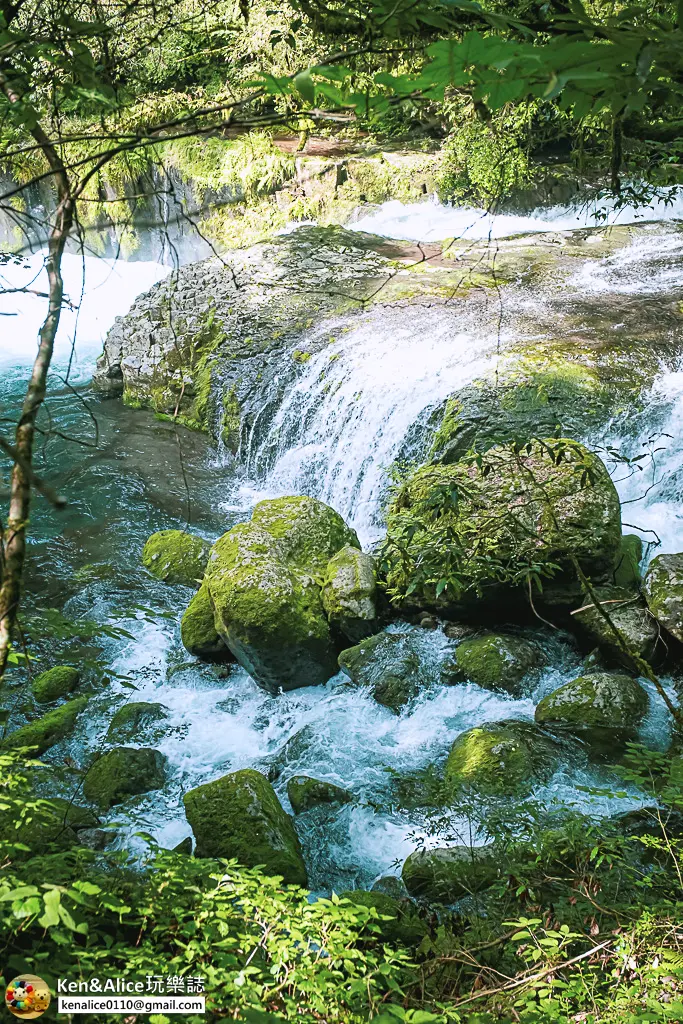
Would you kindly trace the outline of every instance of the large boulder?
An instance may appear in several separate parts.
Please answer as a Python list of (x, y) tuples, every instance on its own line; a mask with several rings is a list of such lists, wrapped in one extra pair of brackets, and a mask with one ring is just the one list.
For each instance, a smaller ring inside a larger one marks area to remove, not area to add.
[(297, 775), (289, 778), (287, 782), (287, 793), (290, 803), (295, 814), (302, 813), (314, 807), (322, 805), (344, 804), (350, 802), (353, 798), (352, 794), (347, 790), (327, 781), (317, 779), (304, 775)]
[(660, 624), (678, 640), (683, 641), (683, 553), (658, 555), (650, 563), (644, 579), (644, 591), (649, 609)]
[(52, 746), (69, 735), (73, 731), (78, 717), (85, 708), (90, 697), (84, 695), (71, 700), (34, 721), (28, 723), (13, 732), (2, 741), (2, 746), (14, 748), (25, 747), (33, 748), (39, 756)]
[(31, 689), (35, 699), (39, 703), (48, 703), (68, 695), (77, 688), (80, 678), (80, 674), (77, 668), (69, 666), (57, 666), (38, 675), (31, 684)]
[(635, 736), (649, 705), (647, 693), (637, 681), (626, 675), (601, 672), (595, 672), (580, 677), (564, 685), (541, 700), (536, 709), (535, 717), (538, 724), (550, 729), (559, 729), (576, 734), (597, 747), (604, 746), (608, 750), (618, 743)]
[(552, 775), (557, 766), (562, 753), (561, 746), (533, 723), (525, 721), (507, 720), (472, 728), (460, 735), (453, 744), (447, 759), (444, 775), (446, 794), (455, 803), (463, 791), (471, 789), (483, 796), (498, 797), (523, 796), (531, 792), (535, 784), (547, 781)]
[[(656, 621), (639, 594), (630, 589), (613, 586), (595, 588), (596, 599), (620, 633), (629, 650), (646, 661), (654, 659), (659, 637), (659, 630)], [(633, 662), (602, 613), (590, 597), (586, 597), (579, 608), (572, 612), (572, 621), (586, 641), (592, 646), (597, 645), (610, 660), (632, 669)]]
[(191, 790), (184, 797), (185, 812), (196, 840), (196, 856), (234, 859), (251, 868), (261, 864), (269, 874), (282, 876), (285, 882), (303, 886), (307, 885), (307, 875), (299, 841), (291, 818), (283, 809), (271, 785), (265, 777), (253, 769), (242, 769)]
[(120, 747), (107, 752), (95, 760), (86, 773), (83, 783), (83, 795), (104, 812), (116, 804), (123, 802), (128, 796), (139, 795), (161, 788), (166, 781), (167, 765), (167, 758), (156, 749)]
[(337, 642), (333, 636), (323, 607), (318, 580), (333, 555), (347, 545), (359, 546), (356, 535), (332, 508), (314, 499), (305, 497), (289, 497), (260, 502), (254, 510), (251, 522), (239, 524), (221, 537), (212, 550), (207, 569), (206, 580), (215, 612), (215, 624), (219, 634), (239, 662), (261, 687), (273, 693), (302, 686), (323, 684), (336, 672)]
[(374, 557), (351, 545), (347, 545), (335, 554), (328, 563), (322, 586), (322, 602), (330, 624), (355, 643), (376, 632), (378, 621), (376, 602), (376, 569)]
[(143, 548), (142, 561), (145, 568), (160, 580), (172, 584), (180, 584), (192, 587), (198, 586), (204, 574), (211, 546), (207, 541), (180, 530), (166, 530), (151, 534)]
[(491, 885), (498, 875), (498, 859), (490, 847), (455, 846), (451, 847), (415, 851), (405, 861), (402, 871), (402, 879), (410, 895), (441, 903), (450, 904), (468, 895), (474, 894)]
[(542, 661), (541, 652), (535, 644), (518, 636), (492, 633), (466, 639), (458, 645), (451, 663), (452, 681), (457, 682), (472, 682), (485, 689), (506, 692), (517, 697), (523, 694), (523, 681)]
[(211, 662), (230, 662), (235, 660), (233, 655), (217, 631), (215, 623), (215, 612), (208, 585), (205, 580), (190, 602), (182, 617), (180, 629), (182, 643), (189, 653), (203, 660)]
[(526, 585), (531, 576), (544, 575), (542, 599), (548, 605), (571, 605), (580, 597), (581, 589), (573, 559), (594, 582), (609, 580), (621, 541), (620, 503), (614, 484), (599, 457), (578, 443), (562, 439), (534, 440), (527, 444), (495, 446), (477, 460), (465, 460), (449, 465), (425, 465), (406, 479), (389, 510), (386, 552), (388, 593), (405, 606), (457, 610), (486, 598), (510, 605), (510, 589)]

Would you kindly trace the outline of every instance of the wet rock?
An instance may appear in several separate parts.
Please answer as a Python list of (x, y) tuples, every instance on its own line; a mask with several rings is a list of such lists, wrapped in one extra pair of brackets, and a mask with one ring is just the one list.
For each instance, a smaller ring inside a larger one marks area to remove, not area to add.
[(304, 726), (288, 739), (284, 744), (275, 754), (270, 756), (267, 769), (267, 776), (270, 782), (276, 782), (285, 770), (291, 765), (298, 762), (308, 754), (311, 748), (317, 742), (317, 734), (313, 725), (309, 724)]
[(14, 748), (23, 747), (35, 748), (36, 754), (41, 754), (68, 735), (73, 731), (78, 717), (88, 703), (89, 696), (81, 696), (71, 700), (38, 719), (23, 726), (13, 732), (3, 740), (1, 746)]
[(80, 678), (79, 670), (69, 666), (57, 666), (42, 673), (34, 679), (31, 685), (31, 689), (36, 701), (40, 703), (48, 703), (70, 694), (77, 688)]
[(378, 891), (354, 890), (341, 893), (340, 897), (358, 905), (376, 910), (379, 916), (389, 918), (389, 920), (378, 920), (380, 935), (385, 942), (411, 946), (417, 946), (428, 933), (428, 928), (425, 922), (421, 919), (415, 906), (407, 899), (402, 900)]
[(148, 748), (119, 747), (107, 752), (95, 760), (86, 773), (83, 784), (84, 796), (104, 811), (116, 804), (123, 802), (128, 796), (139, 795), (161, 788), (166, 780), (167, 758), (157, 750)]
[[(41, 803), (32, 816), (30, 828), (30, 845), (32, 854), (42, 853), (54, 848), (65, 850), (77, 845), (88, 845), (89, 833), (99, 831), (99, 820), (92, 810), (80, 806), (67, 799), (59, 797), (50, 797), (49, 803)], [(0, 811), (0, 837), (7, 842), (27, 842), (25, 832), (17, 831), (14, 815)]]
[(130, 741), (139, 743), (142, 739), (155, 740), (164, 735), (169, 714), (168, 708), (159, 703), (143, 702), (132, 702), (124, 705), (115, 712), (111, 720), (107, 733), (108, 742), (124, 743)]
[(180, 530), (165, 530), (152, 534), (145, 544), (142, 555), (143, 565), (155, 576), (166, 583), (198, 587), (204, 574), (211, 546), (207, 541)]
[[(623, 637), (629, 649), (646, 661), (653, 661), (659, 637), (659, 629), (643, 598), (631, 589), (609, 586), (595, 588), (596, 597)], [(579, 609), (572, 613), (572, 621), (588, 644), (596, 644), (608, 659), (630, 669), (634, 667), (632, 661), (607, 622), (590, 597), (585, 596)]]
[(643, 556), (643, 544), (641, 538), (636, 535), (628, 534), (622, 536), (620, 548), (618, 554), (613, 576), (613, 582), (615, 586), (632, 591), (639, 591), (642, 581), (640, 566)]
[(410, 895), (441, 903), (450, 904), (466, 896), (479, 892), (492, 884), (498, 876), (498, 859), (489, 846), (478, 847), (454, 846), (427, 850), (417, 850), (408, 857), (403, 866), (402, 879)]
[(284, 811), (271, 785), (265, 777), (253, 769), (242, 769), (191, 790), (184, 797), (186, 815), (196, 840), (196, 856), (203, 857), (234, 858), (247, 867), (263, 865), (266, 874), (283, 876), (284, 882), (303, 886), (307, 885), (307, 875), (299, 841), (291, 817)]
[(560, 729), (576, 734), (594, 746), (609, 749), (635, 736), (638, 727), (647, 712), (649, 703), (647, 693), (637, 681), (626, 675), (601, 672), (597, 672), (579, 677), (561, 687), (541, 700), (536, 709), (535, 717), (538, 724), (551, 729)]
[(328, 563), (322, 586), (322, 603), (329, 622), (352, 642), (357, 642), (376, 632), (378, 625), (376, 602), (376, 570), (374, 558), (351, 545), (347, 545), (335, 554)]
[(644, 591), (648, 606), (655, 619), (678, 640), (683, 641), (683, 553), (657, 555), (650, 563), (644, 578)]
[[(425, 465), (408, 478), (398, 493), (388, 513), (388, 584), (403, 596), (403, 606), (446, 610), (451, 615), (479, 608), (483, 600), (509, 608), (516, 578), (523, 580), (534, 566), (553, 576), (543, 580), (543, 601), (548, 605), (574, 605), (582, 590), (573, 565), (573, 558), (597, 584), (610, 578), (621, 540), (620, 502), (614, 485), (601, 459), (578, 443), (555, 439), (532, 441), (520, 449), (510, 445), (490, 448), (480, 465), (467, 460), (449, 465)], [(437, 582), (415, 586), (416, 570), (436, 580), (450, 569), (439, 561), (440, 552), (451, 552), (455, 543), (459, 550), (458, 571), (459, 591), (437, 590)], [(500, 582), (501, 570), (509, 582)]]
[(562, 747), (532, 722), (505, 720), (470, 729), (459, 736), (452, 745), (445, 767), (444, 778), (446, 791), (451, 801), (456, 802), (463, 790), (471, 789), (484, 796), (498, 797), (509, 796), (522, 796), (529, 793), (535, 785), (548, 780), (556, 768), (562, 754)]
[(536, 645), (518, 636), (492, 633), (463, 640), (458, 646), (448, 669), (453, 682), (470, 682), (489, 690), (506, 692), (518, 697), (523, 693), (523, 681), (542, 661), (541, 653)]
[(409, 895), (401, 876), (388, 875), (377, 879), (371, 886), (371, 892), (379, 892), (397, 899), (404, 899)]
[(223, 536), (213, 547), (207, 568), (206, 579), (215, 611), (215, 625), (221, 637), (240, 663), (261, 687), (273, 693), (307, 685), (320, 685), (336, 673), (337, 646), (325, 614), (317, 581), (332, 556), (348, 544), (358, 546), (357, 538), (335, 511), (317, 500), (304, 497), (287, 497), (259, 503), (254, 510), (251, 522), (239, 524)]
[(412, 700), (417, 696), (423, 685), (420, 656), (410, 634), (380, 633), (339, 654), (339, 665), (356, 685), (370, 687), (374, 697), (378, 702), (398, 714)]
[(347, 790), (329, 782), (303, 775), (291, 776), (287, 783), (287, 794), (294, 813), (299, 814), (319, 805), (342, 804), (350, 802), (353, 798), (352, 794)]
[(236, 661), (234, 656), (220, 636), (215, 625), (215, 614), (208, 584), (204, 582), (188, 606), (181, 619), (181, 640), (186, 650), (192, 655), (208, 662), (228, 663)]

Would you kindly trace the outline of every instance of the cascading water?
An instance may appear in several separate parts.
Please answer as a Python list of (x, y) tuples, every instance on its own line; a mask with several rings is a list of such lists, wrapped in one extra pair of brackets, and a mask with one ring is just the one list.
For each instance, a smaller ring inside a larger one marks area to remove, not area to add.
[[(567, 640), (536, 630), (549, 664), (522, 700), (491, 693), (470, 684), (450, 688), (434, 682), (398, 717), (338, 676), (323, 687), (305, 688), (271, 698), (239, 668), (227, 670), (189, 663), (177, 637), (177, 619), (190, 594), (154, 584), (139, 568), (139, 550), (151, 530), (184, 524), (182, 483), (189, 473), (193, 502), (193, 527), (212, 537), (248, 515), (255, 499), (294, 491), (316, 495), (343, 512), (368, 544), (380, 536), (387, 473), (393, 463), (423, 450), (429, 437), (429, 416), (450, 394), (494, 367), (498, 352), (522, 331), (530, 338), (560, 331), (569, 316), (582, 318), (591, 303), (605, 303), (611, 330), (623, 330), (623, 301), (669, 294), (682, 280), (683, 237), (673, 227), (657, 229), (603, 262), (577, 263), (576, 273), (559, 289), (553, 284), (540, 293), (509, 289), (504, 321), (495, 307), (467, 316), (443, 306), (381, 309), (323, 326), (330, 342), (310, 358), (294, 385), (240, 454), (242, 475), (211, 460), (202, 442), (178, 464), (172, 430), (147, 416), (90, 398), (105, 433), (100, 454), (85, 457), (76, 467), (79, 513), (49, 552), (64, 574), (77, 569), (83, 584), (67, 598), (65, 612), (123, 626), (135, 639), (111, 637), (102, 643), (114, 681), (91, 700), (86, 731), (75, 736), (69, 751), (78, 763), (104, 741), (113, 698), (135, 686), (133, 700), (161, 703), (169, 709), (168, 727), (157, 745), (169, 759), (173, 775), (164, 790), (115, 809), (112, 818), (152, 832), (163, 846), (172, 846), (189, 833), (180, 802), (184, 790), (248, 764), (262, 767), (294, 736), (291, 759), (275, 786), (286, 807), (286, 777), (294, 772), (322, 777), (352, 790), (357, 800), (334, 811), (319, 809), (297, 819), (314, 889), (368, 886), (377, 876), (393, 872), (430, 825), (418, 811), (401, 810), (392, 803), (392, 779), (441, 760), (458, 733), (482, 722), (532, 716), (538, 699), (578, 673), (581, 658)], [(683, 415), (683, 377), (670, 369), (659, 376), (647, 407), (625, 427), (621, 420), (608, 426), (607, 437), (633, 452), (662, 430), (675, 436), (657, 457), (654, 487), (623, 516), (644, 530), (657, 529), (666, 550), (683, 550), (680, 520), (681, 461), (679, 421)], [(445, 238), (477, 222), (480, 237), (541, 230), (562, 230), (591, 223), (589, 214), (563, 209), (511, 220), (428, 204), (405, 208), (392, 203), (354, 226), (394, 237)], [(576, 789), (610, 782), (596, 769), (576, 764), (562, 768), (535, 798), (590, 806), (597, 814), (637, 806), (638, 794), (607, 800)], [(128, 298), (164, 272), (125, 264), (116, 269), (130, 280), (130, 291), (105, 314), (105, 287), (85, 291), (98, 322), (79, 321), (79, 337), (92, 352), (113, 313), (123, 313)], [(394, 626), (412, 635), (426, 664), (438, 664), (456, 645), (442, 633)], [(31, 354), (39, 305), (22, 296), (11, 324)], [(654, 692), (644, 732), (650, 742), (665, 742), (666, 716)], [(623, 500), (641, 499), (643, 476), (635, 473), (618, 484)], [(107, 582), (88, 576), (91, 563), (109, 560), (119, 569)], [(14, 341), (4, 342), (4, 365), (21, 364)], [(5, 391), (16, 394), (25, 371), (6, 373)], [(73, 401), (65, 395), (56, 399), (61, 413), (77, 418)], [(452, 834), (470, 835), (470, 821), (454, 816)], [(59, 449), (62, 467), (74, 474), (72, 449)], [(658, 220), (672, 218), (671, 207), (653, 212)], [(158, 477), (165, 472), (169, 482), (162, 497)]]

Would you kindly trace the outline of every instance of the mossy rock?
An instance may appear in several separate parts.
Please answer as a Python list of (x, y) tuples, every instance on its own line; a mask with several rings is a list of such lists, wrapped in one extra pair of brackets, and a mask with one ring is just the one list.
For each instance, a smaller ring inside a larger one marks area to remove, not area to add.
[(357, 539), (334, 510), (315, 499), (292, 497), (260, 502), (255, 508), (251, 522), (238, 524), (214, 544), (207, 568), (206, 579), (215, 612), (215, 625), (221, 637), (240, 663), (261, 687), (273, 693), (308, 685), (320, 685), (336, 673), (337, 640), (333, 636), (323, 607), (317, 578), (324, 570), (332, 555)]
[(48, 703), (54, 701), (71, 693), (77, 688), (80, 680), (80, 674), (78, 669), (70, 666), (57, 666), (42, 673), (33, 680), (31, 687), (35, 700), (39, 703)]
[(118, 747), (105, 753), (90, 766), (84, 778), (83, 787), (84, 796), (104, 811), (116, 804), (123, 802), (127, 797), (146, 793), (163, 787), (167, 773), (167, 758), (157, 750), (149, 748)]
[(371, 892), (379, 892), (397, 899), (404, 899), (408, 896), (408, 892), (401, 877), (393, 875), (381, 876), (371, 886)]
[[(388, 513), (387, 582), (405, 608), (443, 609), (456, 616), (464, 609), (470, 611), (485, 599), (509, 609), (512, 593), (524, 595), (523, 582), (532, 572), (545, 571), (542, 599), (547, 605), (571, 606), (580, 597), (581, 588), (573, 560), (596, 583), (607, 581), (612, 574), (621, 540), (620, 502), (612, 480), (600, 459), (581, 445), (564, 439), (535, 440), (520, 448), (512, 445), (492, 447), (482, 458), (482, 465), (469, 460), (447, 465), (427, 465), (414, 472), (401, 487)], [(446, 551), (451, 562), (454, 549), (458, 551), (459, 590), (438, 592), (436, 583), (418, 584), (415, 573), (448, 574)], [(444, 552), (443, 567), (438, 560), (440, 550)]]
[(370, 687), (376, 701), (398, 714), (420, 693), (422, 686), (419, 655), (412, 644), (410, 635), (395, 633), (380, 633), (363, 641), (358, 645), (341, 652), (338, 661), (340, 667), (356, 685)]
[(286, 769), (306, 756), (316, 743), (317, 737), (317, 731), (311, 723), (304, 726), (290, 737), (277, 752), (267, 758), (267, 776), (270, 782), (277, 781)]
[(639, 567), (643, 557), (643, 544), (641, 538), (632, 534), (627, 534), (622, 536), (613, 575), (613, 582), (615, 586), (635, 592), (639, 591), (642, 583), (642, 575)]
[(36, 752), (41, 755), (52, 746), (69, 735), (74, 729), (78, 716), (86, 707), (89, 697), (84, 695), (73, 699), (46, 714), (40, 718), (21, 727), (13, 732), (2, 741), (2, 746), (14, 748), (25, 747), (37, 748)]
[(406, 899), (399, 899), (380, 891), (353, 890), (341, 893), (339, 898), (346, 899), (355, 904), (376, 910), (378, 915), (390, 919), (377, 922), (380, 927), (380, 933), (383, 940), (388, 943), (395, 943), (410, 947), (418, 946), (429, 933), (428, 926), (420, 917), (415, 905)]
[(287, 794), (294, 813), (298, 814), (320, 805), (343, 804), (350, 802), (354, 797), (348, 790), (326, 781), (313, 778), (308, 775), (291, 776), (287, 783)]
[(181, 619), (181, 640), (186, 650), (194, 656), (209, 662), (234, 662), (235, 658), (220, 636), (215, 625), (215, 614), (208, 584), (204, 581), (197, 593), (192, 599)]
[(265, 777), (253, 769), (242, 769), (191, 790), (184, 797), (186, 815), (196, 840), (195, 856), (235, 859), (247, 867), (263, 866), (266, 874), (282, 876), (286, 883), (307, 886), (307, 874), (298, 838), (291, 818), (283, 809), (271, 785)]
[(489, 846), (479, 847), (454, 846), (425, 850), (417, 850), (408, 857), (403, 866), (402, 879), (410, 895), (445, 904), (451, 904), (466, 896), (477, 893), (489, 887), (498, 877), (498, 858)]
[(637, 681), (626, 675), (606, 672), (596, 672), (579, 677), (561, 687), (541, 700), (534, 713), (538, 724), (553, 729), (561, 729), (579, 736), (597, 747), (605, 746), (608, 750), (616, 744), (634, 737), (641, 722), (648, 710), (649, 702), (647, 693)]
[(547, 781), (556, 769), (562, 753), (561, 746), (530, 721), (505, 720), (473, 728), (460, 735), (453, 743), (446, 762), (444, 777), (446, 792), (454, 803), (464, 790), (471, 789), (483, 796), (496, 797), (523, 796), (529, 794), (536, 784)]
[(166, 723), (169, 717), (169, 709), (160, 703), (144, 702), (134, 702), (123, 705), (115, 712), (110, 722), (106, 737), (109, 742), (124, 743), (129, 741), (138, 742), (142, 739), (157, 739), (164, 735)]
[(142, 555), (142, 562), (146, 569), (159, 579), (167, 583), (185, 585), (189, 587), (197, 587), (203, 577), (211, 547), (207, 541), (180, 530), (164, 530), (152, 534), (145, 544)]
[(322, 585), (322, 603), (330, 623), (352, 642), (357, 642), (375, 633), (378, 625), (377, 604), (376, 568), (374, 558), (352, 545), (346, 545), (331, 558), (326, 567)]
[[(659, 629), (643, 598), (634, 590), (613, 586), (594, 588), (597, 603), (602, 606), (632, 652), (647, 661), (652, 661), (655, 656), (659, 639)], [(586, 642), (592, 646), (597, 645), (610, 662), (619, 664), (629, 669), (635, 668), (633, 662), (599, 609), (589, 596), (585, 594), (580, 608), (571, 613), (572, 622)]]
[(541, 664), (541, 653), (536, 645), (520, 637), (493, 633), (464, 640), (457, 647), (451, 665), (453, 682), (471, 682), (485, 689), (507, 692), (517, 697), (523, 694), (522, 681)]
[(79, 833), (89, 832), (98, 828), (100, 822), (92, 810), (74, 804), (65, 798), (51, 797), (48, 802), (41, 802), (32, 818), (30, 828), (30, 842), (27, 843), (25, 829), (17, 829), (14, 813), (0, 811), (0, 839), (12, 843), (26, 843), (30, 846), (32, 856), (55, 848), (65, 850), (79, 844)]
[(648, 606), (655, 619), (679, 641), (683, 641), (683, 553), (657, 555), (650, 563), (644, 578), (644, 592)]

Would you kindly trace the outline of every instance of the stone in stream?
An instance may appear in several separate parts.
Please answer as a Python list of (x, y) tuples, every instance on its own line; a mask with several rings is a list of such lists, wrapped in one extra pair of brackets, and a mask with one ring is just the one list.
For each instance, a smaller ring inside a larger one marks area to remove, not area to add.
[(35, 753), (41, 754), (58, 742), (71, 734), (75, 726), (77, 718), (87, 705), (89, 697), (85, 695), (73, 699), (46, 714), (40, 718), (21, 727), (4, 738), (0, 746), (7, 748), (29, 747), (36, 748)]
[(218, 633), (215, 623), (215, 612), (208, 584), (204, 581), (182, 616), (180, 629), (182, 643), (189, 653), (205, 661), (224, 663), (235, 662), (234, 656)]
[[(54, 849), (65, 850), (77, 845), (87, 845), (95, 832), (100, 832), (98, 818), (92, 810), (75, 804), (71, 801), (64, 798), (51, 796), (49, 802), (41, 803), (32, 816), (30, 826), (30, 838), (31, 854), (34, 855)], [(16, 811), (0, 812), (0, 837), (6, 842), (26, 842), (25, 830), (16, 828)]]
[(464, 791), (471, 789), (485, 797), (525, 796), (536, 784), (548, 781), (557, 767), (563, 753), (562, 746), (531, 721), (504, 720), (473, 728), (463, 733), (454, 741), (448, 756), (444, 772), (444, 781), (447, 800), (456, 803)]
[(683, 641), (683, 553), (657, 555), (649, 564), (644, 580), (644, 591), (648, 606), (655, 619), (679, 641)]
[(326, 568), (322, 586), (322, 602), (330, 624), (355, 643), (376, 632), (378, 627), (376, 572), (375, 559), (352, 545), (347, 545), (331, 557)]
[(198, 587), (204, 574), (211, 546), (207, 541), (180, 530), (164, 530), (152, 534), (148, 539), (143, 549), (142, 558), (143, 565), (157, 578), (167, 583), (185, 585), (189, 587)]
[(146, 739), (157, 739), (164, 735), (166, 723), (169, 717), (169, 709), (160, 703), (144, 702), (132, 702), (124, 705), (117, 710), (112, 717), (107, 733), (107, 741), (116, 743), (139, 742), (142, 737)]
[(195, 856), (235, 859), (247, 867), (263, 866), (267, 874), (282, 876), (285, 882), (302, 886), (307, 885), (307, 874), (298, 838), (291, 818), (282, 807), (271, 785), (263, 775), (252, 769), (242, 769), (191, 790), (184, 795), (185, 812), (196, 840)]
[(534, 643), (515, 635), (491, 633), (466, 639), (459, 644), (447, 669), (453, 682), (471, 682), (485, 689), (507, 692), (516, 697), (522, 696), (523, 690), (522, 681), (543, 662), (541, 651)]
[(303, 775), (291, 776), (287, 782), (287, 794), (294, 813), (298, 814), (320, 805), (343, 804), (352, 801), (353, 795), (347, 790), (332, 783)]
[(426, 682), (422, 668), (420, 650), (412, 633), (380, 633), (341, 653), (338, 660), (341, 668), (356, 685), (369, 687), (376, 701), (398, 714), (406, 705), (417, 696)]
[(641, 538), (632, 534), (627, 534), (622, 536), (613, 576), (613, 582), (615, 586), (636, 592), (640, 589), (642, 582), (642, 575), (639, 567), (643, 557), (643, 544)]
[(88, 800), (97, 805), (100, 810), (105, 811), (114, 805), (122, 802), (129, 796), (139, 795), (161, 788), (166, 781), (167, 765), (167, 758), (157, 750), (149, 748), (116, 747), (97, 758), (87, 770), (83, 783), (83, 794)]
[[(457, 618), (462, 610), (481, 611), (491, 605), (509, 609), (516, 593), (521, 600), (526, 591), (513, 581), (526, 579), (529, 571), (546, 571), (541, 598), (546, 605), (572, 606), (582, 594), (573, 559), (596, 584), (611, 578), (621, 540), (620, 502), (614, 485), (600, 458), (579, 443), (553, 438), (531, 441), (526, 445), (506, 445), (489, 448), (480, 464), (467, 460), (449, 465), (425, 465), (414, 472), (402, 485), (388, 513), (386, 557), (388, 585), (402, 595), (402, 607), (441, 610)], [(450, 570), (439, 559), (440, 553), (451, 551), (457, 537), (459, 592), (439, 591), (434, 583), (415, 585), (415, 566), (432, 579)]]
[(258, 685), (272, 693), (308, 685), (320, 685), (336, 673), (338, 645), (325, 614), (318, 581), (332, 556), (348, 545), (360, 547), (356, 535), (333, 509), (316, 499), (304, 497), (287, 497), (259, 502), (254, 510), (251, 522), (239, 524), (221, 537), (212, 549), (206, 573), (206, 580), (215, 611), (215, 625), (222, 639)]
[[(597, 600), (621, 634), (629, 649), (646, 661), (652, 661), (655, 655), (659, 637), (659, 629), (657, 623), (640, 594), (632, 590), (613, 586), (595, 587)], [(634, 667), (632, 660), (619, 642), (612, 629), (590, 597), (585, 594), (580, 607), (571, 613), (572, 621), (581, 636), (592, 645), (597, 645), (609, 660), (630, 669)]]
[(271, 755), (266, 759), (267, 767), (267, 776), (270, 782), (276, 782), (285, 770), (292, 764), (297, 762), (304, 758), (319, 741), (318, 730), (311, 724), (307, 724), (291, 736), (275, 754)]
[(451, 904), (464, 897), (478, 892), (490, 886), (498, 877), (498, 858), (490, 846), (475, 847), (453, 846), (454, 847), (419, 850), (412, 853), (403, 864), (402, 879), (410, 895), (441, 903)]
[(341, 893), (340, 898), (349, 900), (351, 903), (371, 909), (388, 920), (375, 919), (382, 941), (409, 946), (417, 946), (429, 932), (428, 926), (420, 917), (416, 906), (408, 899), (400, 899), (381, 891), (354, 890)]
[(70, 666), (57, 666), (42, 673), (32, 681), (31, 689), (35, 699), (38, 703), (48, 703), (68, 695), (77, 688), (80, 678), (80, 673), (78, 669)]
[(541, 700), (536, 709), (535, 716), (537, 723), (549, 729), (560, 729), (577, 735), (597, 748), (603, 748), (607, 752), (627, 740), (635, 737), (638, 727), (648, 710), (649, 702), (647, 693), (637, 681), (623, 674), (596, 672), (579, 677), (564, 685)]

